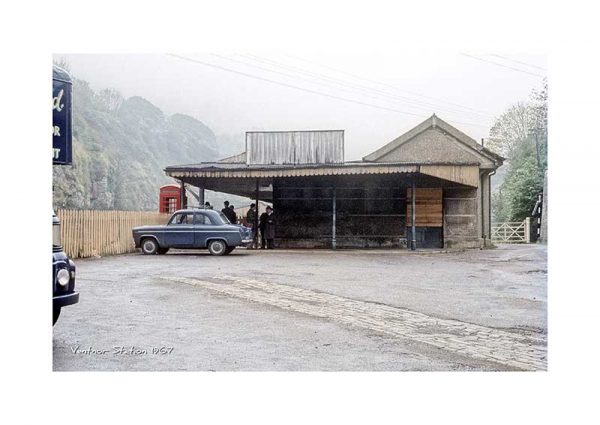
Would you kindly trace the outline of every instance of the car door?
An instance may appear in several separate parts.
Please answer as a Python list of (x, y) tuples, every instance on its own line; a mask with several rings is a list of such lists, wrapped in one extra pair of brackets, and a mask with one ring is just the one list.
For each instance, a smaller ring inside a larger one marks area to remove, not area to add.
[(194, 212), (182, 212), (174, 214), (165, 229), (165, 239), (167, 247), (180, 248), (192, 248), (194, 245)]
[(207, 245), (207, 239), (214, 227), (209, 217), (205, 214), (201, 212), (197, 212), (195, 216), (194, 235), (194, 246), (198, 248), (205, 248)]

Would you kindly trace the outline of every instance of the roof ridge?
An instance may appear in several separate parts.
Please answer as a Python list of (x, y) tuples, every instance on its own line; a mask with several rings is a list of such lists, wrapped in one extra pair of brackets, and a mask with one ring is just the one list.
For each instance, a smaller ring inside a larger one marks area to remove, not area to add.
[(460, 130), (440, 118), (435, 113), (424, 121), (394, 139), (390, 142), (378, 149), (363, 157), (363, 161), (375, 161), (413, 139), (421, 133), (431, 128), (439, 129), (448, 133), (465, 146), (490, 159), (495, 163), (498, 162), (502, 163), (504, 158), (481, 145), (475, 140)]

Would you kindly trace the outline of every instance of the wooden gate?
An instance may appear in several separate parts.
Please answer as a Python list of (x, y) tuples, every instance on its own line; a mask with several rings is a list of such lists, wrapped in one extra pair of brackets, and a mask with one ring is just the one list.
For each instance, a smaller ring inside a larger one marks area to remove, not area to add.
[(492, 223), (492, 241), (498, 243), (530, 243), (530, 219), (529, 217), (521, 222), (512, 222)]

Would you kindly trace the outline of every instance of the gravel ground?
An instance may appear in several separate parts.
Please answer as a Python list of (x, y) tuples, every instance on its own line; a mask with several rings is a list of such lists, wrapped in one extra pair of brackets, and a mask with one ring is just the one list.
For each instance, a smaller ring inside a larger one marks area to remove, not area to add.
[(458, 252), (354, 250), (350, 251), (302, 250), (255, 251), (239, 249), (226, 257), (213, 257), (204, 252), (171, 252), (164, 256), (128, 255), (76, 261), (80, 304), (65, 308), (54, 328), (53, 349), (54, 370), (116, 370), (281, 371), (520, 370), (546, 370), (547, 253), (544, 245), (503, 245), (496, 249)]

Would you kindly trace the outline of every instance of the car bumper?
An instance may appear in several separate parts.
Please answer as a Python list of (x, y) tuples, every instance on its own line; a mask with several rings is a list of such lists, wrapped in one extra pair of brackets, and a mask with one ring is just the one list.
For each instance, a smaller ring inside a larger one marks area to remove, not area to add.
[(53, 307), (56, 308), (74, 304), (79, 302), (79, 293), (77, 292), (67, 294), (53, 297)]

